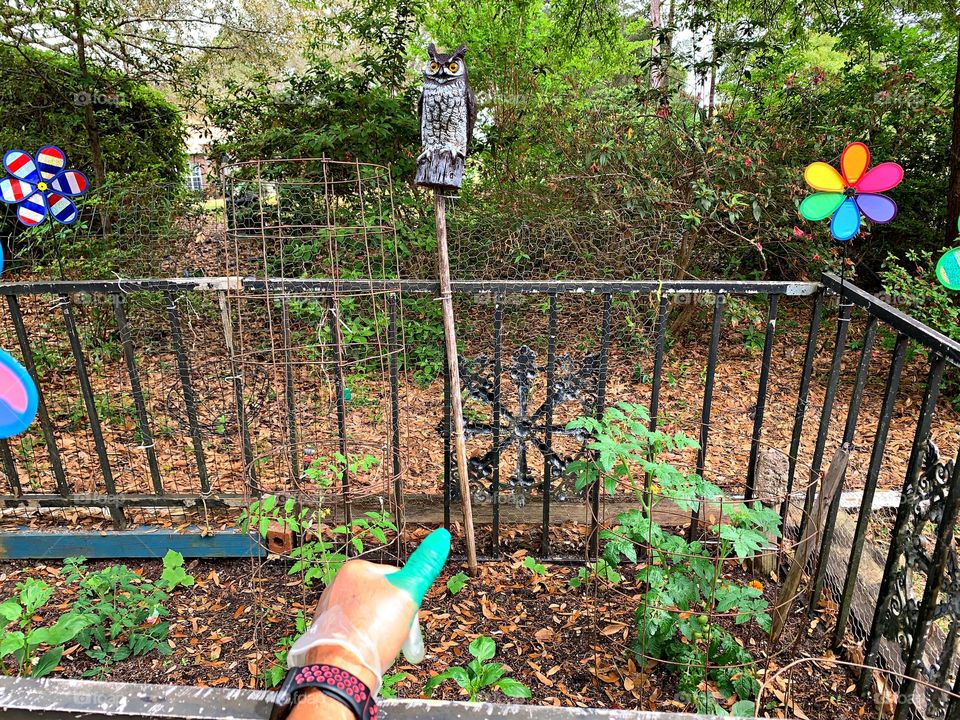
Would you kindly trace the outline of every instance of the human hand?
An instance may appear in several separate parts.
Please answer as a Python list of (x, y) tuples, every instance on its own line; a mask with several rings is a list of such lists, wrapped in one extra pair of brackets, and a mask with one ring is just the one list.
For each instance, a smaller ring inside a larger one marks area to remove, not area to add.
[(402, 569), (358, 560), (347, 562), (322, 594), (313, 623), (288, 652), (288, 668), (314, 663), (323, 663), (339, 667), (353, 674), (377, 693), (384, 672), (391, 666), (402, 648), (408, 661), (416, 663), (423, 659), (424, 653), (417, 613), (424, 596), (443, 568), (450, 551), (450, 533), (440, 528), (429, 535), (414, 552)]

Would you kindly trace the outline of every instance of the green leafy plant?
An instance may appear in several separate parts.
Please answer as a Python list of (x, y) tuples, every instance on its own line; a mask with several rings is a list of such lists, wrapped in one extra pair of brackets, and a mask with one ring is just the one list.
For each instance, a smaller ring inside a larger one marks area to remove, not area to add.
[(517, 680), (504, 676), (506, 670), (502, 664), (489, 662), (496, 654), (496, 644), (490, 637), (480, 636), (469, 645), (468, 649), (473, 658), (466, 668), (452, 667), (430, 678), (424, 688), (424, 693), (431, 698), (434, 690), (446, 680), (454, 680), (469, 696), (470, 701), (475, 701), (480, 693), (487, 688), (493, 688), (512, 698), (532, 698), (530, 690)]
[(287, 657), (289, 650), (293, 645), (298, 637), (306, 631), (309, 625), (307, 618), (302, 611), (298, 611), (295, 623), (295, 634), (282, 637), (279, 641), (278, 648), (274, 653), (274, 662), (259, 673), (259, 677), (268, 689), (278, 686), (285, 677), (287, 670)]
[(364, 553), (371, 544), (387, 545), (389, 533), (398, 532), (388, 511), (369, 511), (347, 523), (328, 528), (322, 526), (330, 510), (324, 506), (324, 491), (331, 487), (342, 474), (345, 467), (353, 477), (370, 471), (379, 461), (371, 455), (345, 457), (337, 452), (332, 459), (318, 458), (311, 462), (303, 475), (317, 487), (316, 507), (302, 507), (294, 497), (282, 501), (276, 495), (265, 495), (240, 513), (239, 526), (244, 533), (253, 531), (266, 538), (272, 523), (299, 536), (302, 540), (289, 554), (295, 560), (288, 574), (303, 574), (304, 582), (309, 585), (316, 581), (327, 586), (347, 559), (348, 548), (356, 554)]
[(546, 575), (547, 571), (545, 566), (537, 561), (534, 557), (528, 555), (523, 558), (523, 566), (535, 575), (540, 576)]
[(458, 572), (457, 574), (450, 577), (447, 581), (446, 586), (449, 592), (453, 595), (458, 594), (463, 588), (469, 580), (469, 576), (462, 572)]
[(673, 435), (649, 429), (649, 413), (645, 406), (626, 402), (620, 402), (606, 410), (600, 419), (588, 416), (577, 417), (566, 425), (568, 430), (579, 430), (591, 437), (586, 447), (594, 453), (592, 458), (573, 462), (568, 465), (568, 471), (574, 475), (577, 490), (583, 490), (598, 481), (609, 495), (614, 495), (620, 484), (625, 483), (634, 490), (639, 487), (635, 475), (645, 476), (644, 485), (648, 488), (655, 484), (669, 494), (675, 488), (690, 486), (697, 492), (703, 493), (716, 487), (703, 482), (696, 474), (683, 473), (671, 464), (660, 461), (657, 456), (666, 451), (678, 451), (699, 446), (694, 440), (679, 432)]
[(85, 672), (84, 676), (103, 676), (114, 663), (155, 651), (162, 655), (170, 655), (171, 649), (166, 642), (170, 624), (162, 619), (170, 615), (166, 605), (170, 593), (180, 586), (192, 586), (195, 579), (184, 570), (184, 558), (179, 552), (169, 550), (163, 559), (163, 570), (159, 579), (153, 582), (124, 565), (113, 565), (97, 571), (88, 570), (82, 557), (65, 559), (65, 581), (78, 586), (71, 610), (91, 620), (76, 633), (75, 640), (97, 665)]
[(399, 672), (383, 676), (379, 695), (383, 698), (397, 698), (397, 693), (395, 687), (396, 684), (410, 677), (406, 672)]
[[(752, 621), (769, 633), (771, 622), (760, 581), (741, 583), (730, 578), (727, 571), (762, 552), (779, 533), (780, 514), (757, 503), (724, 503), (724, 517), (699, 525), (704, 537), (688, 538), (663, 527), (653, 519), (653, 508), (664, 497), (687, 513), (700, 507), (702, 501), (714, 502), (723, 495), (722, 490), (693, 473), (685, 473), (659, 458), (664, 451), (695, 447), (697, 443), (679, 433), (672, 436), (648, 430), (646, 409), (622, 402), (604, 413), (601, 419), (579, 418), (568, 425), (589, 431), (593, 457), (577, 464), (577, 488), (600, 482), (610, 494), (625, 483), (634, 489), (640, 506), (619, 514), (614, 528), (602, 530), (603, 554), (592, 567), (580, 568), (569, 584), (576, 588), (594, 578), (618, 574), (616, 568), (625, 561), (638, 565), (636, 577), (646, 588), (636, 612), (637, 636), (632, 648), (640, 663), (652, 657), (667, 660), (666, 666), (680, 674), (680, 695), (703, 714), (752, 714), (759, 684), (752, 669), (754, 659), (721, 623), (726, 616), (735, 627)], [(722, 704), (715, 699), (714, 690), (728, 701)], [(633, 479), (637, 474), (646, 478), (642, 486)]]
[[(46, 583), (37, 579), (29, 578), (16, 585), (17, 595), (0, 603), (0, 614), (4, 627), (0, 637), (0, 659), (4, 673), (8, 670), (7, 659), (12, 660), (15, 674), (39, 678), (50, 674), (58, 664), (63, 654), (66, 643), (72, 640), (85, 628), (93, 622), (93, 618), (78, 612), (69, 612), (60, 616), (54, 625), (47, 627), (36, 627), (34, 619), (38, 612), (49, 600), (54, 590)], [(50, 648), (38, 655), (38, 649), (44, 646)]]
[(568, 582), (569, 586), (576, 589), (586, 585), (592, 581), (601, 580), (611, 584), (618, 584), (623, 578), (616, 569), (616, 564), (609, 562), (606, 558), (602, 557), (595, 562), (589, 563), (584, 567), (578, 568), (577, 572)]

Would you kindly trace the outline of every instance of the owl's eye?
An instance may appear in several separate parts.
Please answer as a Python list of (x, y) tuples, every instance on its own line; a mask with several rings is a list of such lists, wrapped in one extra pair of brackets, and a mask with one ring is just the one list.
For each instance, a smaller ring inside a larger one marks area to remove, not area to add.
[(454, 73), (458, 72), (459, 68), (459, 64), (456, 62), (452, 62), (447, 65), (447, 68), (449, 72)]
[(434, 61), (429, 64), (429, 70), (432, 72), (436, 72), (440, 69), (440, 65), (436, 62)]

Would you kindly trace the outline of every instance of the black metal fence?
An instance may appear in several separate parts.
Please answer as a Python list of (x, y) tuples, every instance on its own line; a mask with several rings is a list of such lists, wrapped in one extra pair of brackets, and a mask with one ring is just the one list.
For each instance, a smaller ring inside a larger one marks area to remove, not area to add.
[[(583, 453), (583, 439), (565, 428), (571, 415), (600, 414), (615, 397), (643, 385), (652, 429), (683, 426), (663, 404), (672, 339), (666, 330), (683, 305), (701, 307), (693, 322), (709, 317), (709, 344), (699, 377), (703, 395), (684, 399), (699, 445), (694, 462), (698, 474), (709, 473), (717, 455), (740, 452), (744, 462), (738, 479), (726, 472), (724, 488), (749, 499), (756, 495), (758, 462), (764, 448), (782, 446), (788, 462), (782, 514), (786, 525), (794, 504), (809, 515), (829, 451), (845, 444), (868, 461), (858, 480), (862, 493), (851, 514), (839, 492), (825, 515), (808, 608), (828, 597), (837, 604), (834, 646), (851, 636), (862, 645), (863, 662), (905, 674), (896, 714), (957, 719), (958, 702), (936, 688), (959, 690), (956, 668), (960, 619), (960, 579), (954, 535), (960, 492), (958, 465), (941, 462), (931, 438), (942, 387), (957, 380), (947, 370), (960, 363), (960, 345), (835, 276), (825, 274), (819, 283), (755, 282), (454, 282), (464, 324), (463, 389), (444, 383), (442, 401), (410, 400), (402, 356), (415, 341), (405, 339), (402, 310), (405, 298), (437, 295), (435, 282), (205, 278), (0, 284), (13, 334), (27, 369), (37, 380), (41, 396), (34, 447), (0, 440), (0, 458), (9, 491), (0, 497), (5, 508), (102, 508), (117, 529), (129, 522), (131, 514), (158, 507), (227, 512), (261, 492), (295, 489), (304, 458), (359, 445), (382, 455), (384, 469), (375, 484), (364, 486), (346, 469), (339, 479), (340, 509), (347, 518), (370, 497), (387, 497), (397, 512), (417, 521), (457, 521), (450, 447), (450, 400), (457, 390), (467, 403), (471, 482), (481, 520), (489, 523), (488, 553), (501, 553), (505, 522), (540, 528), (528, 534), (544, 557), (596, 556), (606, 500), (596, 485), (582, 498), (568, 484), (565, 466)], [(357, 440), (356, 407), (346, 399), (358, 363), (342, 333), (343, 303), (362, 297), (377, 297), (387, 342), (377, 353), (389, 382), (368, 404), (370, 422), (383, 441)], [(317, 391), (296, 371), (288, 298), (313, 297), (325, 335), (317, 364), (329, 376), (334, 403), (309, 413), (330, 424), (324, 439), (303, 431), (303, 403)], [(763, 302), (763, 327), (754, 333), (757, 387), (719, 376), (722, 332), (730, 297)], [(236, 304), (253, 298), (282, 320), (280, 346), (239, 338), (258, 329), (237, 324)], [(442, 445), (439, 492), (412, 493), (411, 456)], [(873, 512), (878, 484), (893, 471), (903, 473), (892, 519)], [(731, 431), (717, 401), (750, 394), (749, 425)], [(578, 513), (587, 531), (581, 547), (553, 539), (552, 530)], [(645, 344), (627, 348), (622, 341), (624, 306), (643, 318)], [(51, 394), (44, 367), (75, 381), (80, 404), (66, 412), (61, 385)], [(777, 322), (802, 317), (806, 340), (802, 350), (780, 342)], [(863, 411), (879, 368), (886, 371), (875, 427), (864, 427)], [(904, 416), (917, 422), (908, 448), (888, 445), (892, 425)], [(404, 425), (439, 408), (432, 436), (408, 437)], [(91, 378), (90, 365), (126, 390), (118, 403)], [(922, 388), (904, 392), (904, 368), (927, 364)], [(98, 356), (89, 335), (113, 339), (113, 363)], [(622, 377), (632, 360), (640, 379), (624, 391)], [(49, 359), (61, 326), (68, 352)], [(278, 441), (261, 435), (267, 426), (278, 428)], [(89, 438), (79, 450), (72, 433)], [(860, 688), (866, 690), (872, 675), (864, 671)], [(940, 435), (959, 446), (955, 433)], [(817, 364), (825, 347), (830, 360)]]

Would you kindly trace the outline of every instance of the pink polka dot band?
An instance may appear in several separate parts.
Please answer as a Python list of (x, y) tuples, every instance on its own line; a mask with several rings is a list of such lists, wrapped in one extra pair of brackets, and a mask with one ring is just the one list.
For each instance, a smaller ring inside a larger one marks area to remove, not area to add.
[(303, 690), (309, 688), (315, 688), (327, 696), (337, 700), (349, 708), (358, 720), (376, 720), (379, 711), (373, 694), (365, 684), (352, 674), (340, 668), (323, 664), (314, 664), (290, 669), (277, 694), (270, 720), (282, 720), (299, 700)]

